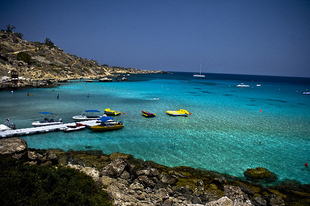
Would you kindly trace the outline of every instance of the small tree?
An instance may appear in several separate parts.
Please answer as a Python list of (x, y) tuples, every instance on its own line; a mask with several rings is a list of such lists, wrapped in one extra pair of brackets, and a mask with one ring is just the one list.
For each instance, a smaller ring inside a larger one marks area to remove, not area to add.
[(10, 33), (14, 32), (13, 31), (16, 27), (15, 26), (11, 26), (9, 23), (7, 26), (6, 24), (7, 29), (6, 32)]
[(51, 38), (46, 38), (45, 41), (45, 45), (49, 46), (50, 48), (54, 47), (54, 43), (49, 39)]

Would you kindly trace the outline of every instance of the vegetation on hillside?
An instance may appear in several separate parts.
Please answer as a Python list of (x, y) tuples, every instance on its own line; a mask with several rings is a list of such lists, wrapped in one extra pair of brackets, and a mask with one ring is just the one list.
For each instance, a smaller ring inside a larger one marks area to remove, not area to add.
[(32, 165), (25, 165), (23, 161), (12, 159), (5, 159), (0, 156), (0, 193), (1, 205), (5, 206), (8, 205), (97, 205), (110, 206), (107, 193), (97, 187), (93, 179), (85, 174), (69, 168), (63, 167), (42, 166)]

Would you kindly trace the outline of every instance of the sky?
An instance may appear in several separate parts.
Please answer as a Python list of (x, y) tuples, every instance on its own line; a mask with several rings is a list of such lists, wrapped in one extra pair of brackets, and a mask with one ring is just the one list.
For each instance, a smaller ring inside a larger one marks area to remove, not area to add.
[(47, 37), (56, 45), (67, 53), (73, 54), (79, 57), (96, 60), (100, 65), (106, 64), (110, 66), (115, 66), (145, 70), (176, 71), (197, 73), (200, 69), (200, 64), (203, 73), (219, 73), (282, 76), (310, 77), (310, 0), (304, 0), (87, 0), (11, 0), (2, 2), (0, 8), (0, 28), (5, 29), (8, 24), (16, 27), (15, 32), (22, 33), (25, 40), (44, 42)]

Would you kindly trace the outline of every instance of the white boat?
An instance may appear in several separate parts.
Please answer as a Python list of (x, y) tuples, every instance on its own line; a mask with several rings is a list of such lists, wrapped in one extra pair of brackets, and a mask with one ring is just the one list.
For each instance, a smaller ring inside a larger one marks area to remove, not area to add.
[(8, 130), (12, 130), (12, 129), (4, 124), (0, 124), (0, 132), (2, 132)]
[(200, 77), (204, 78), (206, 76), (203, 74), (201, 74), (201, 64), (200, 66), (200, 74), (194, 74), (193, 77)]
[(246, 85), (243, 83), (239, 84), (235, 87), (241, 87), (241, 88), (245, 87), (249, 87), (249, 85)]
[(68, 132), (80, 130), (84, 129), (87, 127), (83, 124), (77, 123), (74, 125), (67, 125), (67, 127), (62, 131), (67, 132)]
[(85, 110), (85, 115), (84, 113), (80, 115), (73, 116), (72, 118), (77, 121), (95, 120), (96, 120), (107, 115), (103, 114), (105, 115), (100, 115), (99, 116), (100, 112), (99, 110)]
[(59, 115), (49, 112), (40, 112), (40, 114), (43, 118), (43, 121), (36, 121), (31, 124), (36, 127), (43, 126), (56, 125), (63, 124), (63, 122), (61, 118), (57, 121), (54, 119)]

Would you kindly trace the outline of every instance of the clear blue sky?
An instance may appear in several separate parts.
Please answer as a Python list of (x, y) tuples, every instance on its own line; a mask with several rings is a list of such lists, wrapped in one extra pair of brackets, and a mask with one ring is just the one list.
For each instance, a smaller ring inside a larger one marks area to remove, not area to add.
[(98, 61), (100, 65), (105, 64), (112, 66), (130, 67), (139, 69), (152, 70), (199, 72), (200, 63), (204, 73), (223, 73), (310, 77), (310, 0), (304, 0), (91, 0), (87, 1), (77, 0), (11, 0), (2, 2), (0, 8), (0, 27), (6, 29), (7, 23), (16, 27), (15, 32), (21, 32), (25, 40), (43, 42), (48, 37), (58, 46), (66, 52), (84, 58), (92, 59)]

